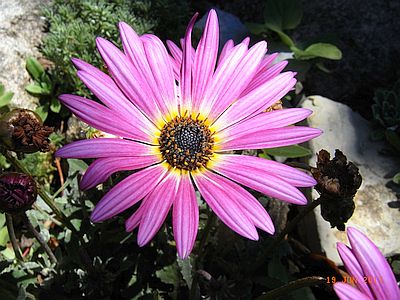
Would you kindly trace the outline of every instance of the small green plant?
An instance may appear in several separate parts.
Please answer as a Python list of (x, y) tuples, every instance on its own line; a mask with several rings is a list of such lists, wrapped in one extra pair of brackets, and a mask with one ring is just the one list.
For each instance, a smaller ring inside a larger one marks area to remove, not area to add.
[(0, 83), (0, 108), (7, 106), (10, 102), (14, 94), (13, 92), (6, 92), (5, 89), (4, 85)]
[[(264, 19), (264, 24), (252, 23), (247, 23), (246, 25), (253, 34), (260, 35), (268, 31), (273, 31), (278, 35), (280, 39), (293, 53), (294, 58), (300, 60), (308, 60), (316, 58), (322, 58), (334, 60), (338, 60), (342, 58), (342, 53), (335, 45), (327, 43), (315, 43), (310, 45), (304, 49), (299, 45), (288, 35), (287, 31), (294, 29), (300, 24), (303, 14), (302, 7), (299, 0), (265, 0)], [(320, 68), (325, 69), (321, 64), (317, 64)]]

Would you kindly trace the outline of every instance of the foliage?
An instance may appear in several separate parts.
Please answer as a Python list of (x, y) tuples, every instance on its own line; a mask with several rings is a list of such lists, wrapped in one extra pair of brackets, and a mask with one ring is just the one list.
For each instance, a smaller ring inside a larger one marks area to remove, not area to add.
[(399, 127), (400, 121), (400, 80), (398, 80), (391, 89), (378, 89), (375, 93), (373, 107), (372, 105), (373, 116), (376, 122), (377, 122), (383, 127), (388, 128), (395, 127)]
[(1, 108), (8, 105), (10, 102), (14, 94), (15, 93), (10, 92), (6, 92), (5, 89), (4, 85), (0, 83), (0, 108)]

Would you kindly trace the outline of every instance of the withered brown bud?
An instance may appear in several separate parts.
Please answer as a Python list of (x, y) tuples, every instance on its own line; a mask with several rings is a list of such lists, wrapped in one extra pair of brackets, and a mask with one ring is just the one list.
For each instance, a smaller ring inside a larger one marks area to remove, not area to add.
[(357, 167), (352, 162), (348, 162), (346, 157), (340, 150), (336, 149), (335, 156), (331, 161), (329, 152), (322, 150), (317, 155), (317, 168), (311, 168), (311, 173), (317, 182), (316, 189), (321, 194), (321, 214), (324, 219), (330, 223), (332, 227), (336, 227), (340, 230), (345, 230), (345, 225), (344, 225), (353, 214), (355, 207), (353, 199), (362, 182), (362, 178)]
[(17, 214), (25, 211), (31, 208), (37, 197), (37, 191), (36, 184), (34, 180), (31, 176), (21, 173), (11, 172), (0, 174), (0, 211), (11, 214)]
[(7, 149), (17, 152), (28, 153), (38, 152), (37, 151), (45, 152), (49, 151), (49, 135), (53, 132), (53, 128), (44, 125), (40, 117), (33, 111), (25, 109), (15, 109), (3, 115), (0, 119), (0, 140)]

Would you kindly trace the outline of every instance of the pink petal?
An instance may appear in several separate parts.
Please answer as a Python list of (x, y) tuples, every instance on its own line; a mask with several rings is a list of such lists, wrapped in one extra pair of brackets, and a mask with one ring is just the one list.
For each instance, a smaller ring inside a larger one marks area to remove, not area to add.
[[(303, 194), (296, 188), (280, 177), (274, 175), (273, 173), (274, 169), (270, 170), (261, 168), (267, 165), (260, 161), (261, 165), (257, 166), (257, 161), (262, 159), (252, 159), (248, 156), (241, 157), (236, 155), (220, 155), (216, 157), (211, 169), (239, 183), (272, 197), (292, 203), (303, 205), (307, 203), (307, 200)], [(282, 171), (283, 168), (279, 167), (275, 169)], [(277, 167), (272, 164), (271, 163), (272, 168)]]
[(176, 100), (175, 89), (175, 80), (171, 63), (170, 58), (165, 47), (159, 38), (153, 35), (146, 34), (141, 37), (144, 47), (146, 55), (155, 84), (154, 90), (156, 91), (156, 102), (164, 116), (169, 114), (173, 117), (173, 113), (177, 110), (178, 104)]
[(225, 58), (228, 53), (229, 55), (230, 50), (234, 47), (234, 43), (232, 39), (231, 39), (227, 41), (221, 51), (218, 61), (217, 65), (220, 65)]
[(84, 122), (97, 129), (114, 135), (147, 142), (151, 142), (153, 138), (142, 131), (132, 123), (127, 122), (124, 117), (108, 108), (91, 100), (79, 96), (63, 94), (59, 96), (59, 98), (63, 104), (69, 108), (74, 114)]
[(143, 168), (156, 163), (161, 160), (156, 156), (150, 155), (152, 156), (132, 157), (116, 157), (100, 158), (94, 161), (89, 167), (86, 171), (80, 183), (80, 187), (83, 191), (91, 188), (105, 181), (110, 176), (114, 173), (118, 171), (127, 170), (133, 170)]
[(365, 274), (364, 273), (361, 266), (354, 255), (351, 249), (342, 243), (337, 243), (337, 249), (340, 257), (343, 262), (345, 267), (347, 271), (351, 276), (350, 280), (354, 280), (357, 287), (363, 294), (368, 295), (373, 300), (373, 296), (370, 289), (364, 279)]
[(191, 40), (191, 36), (194, 25), (198, 15), (197, 12), (192, 18), (188, 25), (183, 43), (183, 47), (182, 62), (180, 78), (181, 112), (188, 110), (190, 111), (192, 107), (192, 75), (193, 53)]
[(381, 282), (375, 283), (371, 289), (374, 294), (376, 299), (390, 300), (391, 299), (400, 299), (400, 291), (393, 273), (385, 258), (373, 242), (365, 235), (360, 231), (350, 226), (347, 230), (347, 234), (351, 245), (352, 251), (363, 269), (365, 276), (374, 279), (383, 281)]
[(144, 200), (143, 200), (139, 208), (126, 220), (125, 224), (125, 228), (127, 232), (130, 232), (140, 225), (140, 222), (143, 215), (144, 210), (143, 209), (145, 202), (144, 204)]
[(313, 128), (300, 126), (290, 126), (288, 127), (271, 129), (255, 128), (252, 130), (247, 130), (241, 134), (240, 132), (235, 135), (232, 135), (218, 145), (222, 151), (252, 149), (272, 148), (292, 145), (305, 142), (319, 136), (322, 132), (321, 130)]
[(91, 74), (96, 75), (97, 75), (102, 79), (104, 79), (110, 82), (113, 82), (113, 80), (99, 69), (84, 61), (77, 58), (71, 58), (72, 63), (73, 63), (77, 70), (84, 71)]
[(340, 300), (353, 300), (357, 299), (358, 300), (373, 300), (373, 298), (369, 298), (369, 297), (365, 295), (357, 289), (350, 285), (345, 283), (338, 282), (333, 285), (333, 287), (336, 293)]
[(95, 138), (97, 139), (92, 139), (76, 141), (64, 146), (56, 152), (56, 156), (67, 158), (97, 158), (116, 157), (114, 156), (123, 157), (130, 157), (150, 155), (154, 153), (153, 146), (128, 140), (112, 138)]
[(99, 72), (94, 72), (78, 71), (77, 75), (94, 94), (98, 98), (111, 109), (119, 113), (126, 121), (134, 123), (138, 129), (150, 135), (156, 131), (156, 127), (130, 102), (120, 90), (111, 78), (104, 74), (100, 75)]
[[(107, 40), (101, 38), (97, 38), (96, 41), (98, 49), (109, 70), (119, 87), (132, 103), (144, 113), (150, 119), (155, 122), (161, 118), (161, 114), (156, 103), (155, 103), (153, 90), (150, 88), (147, 81), (142, 78), (142, 74), (135, 68), (131, 62), (120, 50)], [(157, 86), (152, 86), (153, 89)]]
[(139, 226), (138, 239), (138, 245), (143, 246), (150, 241), (161, 227), (176, 196), (181, 177), (173, 172), (170, 172), (146, 197), (143, 208), (143, 212)]
[(176, 197), (173, 204), (173, 230), (178, 254), (181, 259), (185, 259), (190, 254), (195, 242), (198, 228), (199, 216), (199, 211), (195, 191), (192, 183), (189, 174), (182, 174)]
[(91, 217), (91, 222), (99, 222), (112, 217), (130, 207), (145, 197), (148, 193), (154, 189), (164, 176), (166, 172), (166, 168), (160, 165), (156, 165), (142, 170), (131, 175), (113, 187), (100, 201), (93, 210)]
[(290, 72), (286, 72), (279, 75), (247, 94), (242, 98), (239, 99), (235, 102), (216, 120), (215, 127), (220, 130), (247, 118), (251, 117), (265, 110), (279, 100), (295, 85), (296, 81), (294, 78), (294, 73)]
[[(252, 156), (229, 154), (222, 154), (220, 155), (216, 155), (215, 162), (215, 171), (222, 167), (222, 168), (230, 170), (234, 170), (244, 168), (252, 168), (257, 171), (263, 173), (267, 173), (273, 176), (278, 177), (285, 181), (291, 185), (298, 187), (310, 187), (315, 185), (316, 183), (315, 179), (311, 176), (304, 172), (294, 168), (278, 162), (257, 157)], [(214, 165), (212, 165), (212, 169), (214, 169)]]
[(249, 202), (248, 198), (253, 197), (245, 192), (239, 193), (232, 187), (232, 183), (218, 175), (212, 173), (212, 172), (204, 170), (201, 173), (193, 174), (193, 178), (202, 196), (214, 212), (226, 225), (239, 234), (252, 240), (258, 240), (258, 235), (251, 215), (238, 202), (242, 201), (244, 203)]
[(195, 111), (199, 108), (200, 102), (204, 99), (204, 95), (210, 84), (214, 71), (218, 53), (219, 31), (218, 19), (215, 10), (211, 9), (208, 16), (203, 34), (199, 42), (195, 55), (193, 69), (192, 104)]
[[(242, 91), (248, 84), (254, 76), (259, 64), (265, 53), (266, 49), (266, 42), (260, 42), (247, 51), (246, 46), (242, 44), (231, 52), (229, 56), (224, 60), (223, 64), (218, 67), (215, 73), (211, 87), (205, 95), (206, 100), (201, 111), (209, 112), (209, 117), (212, 121), (216, 118), (234, 102), (239, 96)], [(243, 50), (247, 54), (243, 55)]]
[(182, 62), (182, 51), (176, 44), (171, 41), (167, 40), (167, 42), (166, 40), (167, 46), (172, 56), (171, 61), (174, 73), (175, 78), (178, 82), (180, 78), (180, 70)]
[(280, 53), (273, 53), (269, 55), (267, 55), (265, 56), (259, 66), (256, 76), (266, 71), (270, 68), (271, 65), (279, 54)]
[(294, 124), (298, 122), (303, 120), (312, 114), (312, 111), (308, 109), (298, 108), (288, 108), (290, 109), (285, 109), (259, 113), (257, 116), (245, 120), (230, 127), (225, 129), (219, 133), (219, 138), (223, 140), (228, 140), (230, 136), (234, 136), (239, 134), (242, 135), (248, 132), (252, 132), (256, 128), (262, 128), (263, 130), (279, 128)]

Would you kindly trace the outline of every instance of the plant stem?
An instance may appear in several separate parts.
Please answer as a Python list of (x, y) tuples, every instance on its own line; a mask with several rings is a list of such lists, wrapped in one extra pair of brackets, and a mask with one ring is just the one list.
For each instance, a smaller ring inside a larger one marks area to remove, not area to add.
[[(58, 219), (62, 222), (64, 226), (71, 230), (72, 232), (77, 233), (76, 229), (70, 221), (61, 210), (57, 207), (53, 201), (43, 189), (41, 186), (37, 185), (38, 187), (38, 193), (40, 196), (44, 201), (52, 210), (56, 215)], [(7, 159), (18, 171), (26, 174), (32, 176), (25, 166), (8, 151), (5, 151), (4, 154)]]
[(6, 213), (5, 215), (6, 219), (6, 223), (8, 232), (11, 242), (15, 255), (15, 256), (19, 261), (23, 262), (23, 258), (21, 254), (20, 250), (16, 237), (13, 224), (12, 216)]
[(48, 245), (44, 240), (42, 236), (34, 227), (27, 216), (25, 212), (22, 217), (23, 217), (23, 221), (24, 223), (34, 235), (37, 240), (43, 248), (48, 255), (50, 259), (53, 264), (57, 264), (57, 259), (51, 250)]
[(272, 252), (284, 239), (286, 235), (293, 231), (296, 227), (300, 220), (302, 220), (305, 216), (319, 205), (321, 204), (321, 198), (317, 198), (319, 199), (313, 201), (310, 203), (302, 210), (300, 212), (289, 224), (287, 224), (283, 231), (279, 233), (279, 235), (275, 238), (273, 242), (268, 245), (264, 250), (262, 255), (257, 258), (253, 266), (255, 268), (257, 268), (262, 265), (264, 258), (270, 256)]
[(270, 291), (263, 295), (255, 299), (258, 300), (267, 300), (276, 299), (293, 291), (302, 288), (315, 285), (321, 284), (326, 282), (326, 279), (322, 277), (316, 276), (310, 276), (312, 277), (307, 277), (303, 278), (290, 282), (289, 283), (285, 285)]

